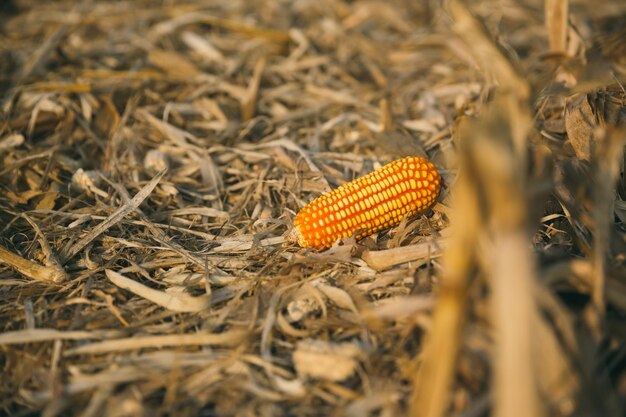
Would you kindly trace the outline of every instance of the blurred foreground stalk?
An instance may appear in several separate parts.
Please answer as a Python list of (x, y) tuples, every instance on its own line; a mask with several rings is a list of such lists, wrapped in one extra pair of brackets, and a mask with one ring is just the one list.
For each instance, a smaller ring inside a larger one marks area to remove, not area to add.
[(530, 417), (543, 415), (540, 404), (533, 346), (535, 342), (539, 316), (534, 296), (536, 282), (535, 263), (530, 250), (531, 225), (529, 212), (527, 166), (527, 137), (532, 125), (530, 106), (530, 88), (511, 63), (489, 38), (485, 29), (459, 1), (450, 3), (450, 11), (455, 21), (453, 29), (466, 43), (487, 77), (498, 85), (494, 98), (483, 110), (480, 118), (460, 125), (458, 129), (459, 177), (456, 187), (452, 239), (445, 257), (445, 272), (442, 278), (440, 300), (434, 312), (432, 330), (427, 339), (420, 370), (415, 381), (410, 411), (412, 416), (438, 417), (443, 415), (448, 405), (457, 355), (462, 342), (461, 337), (468, 298), (468, 288), (476, 273), (486, 276), (490, 285), (495, 344), (493, 395), (494, 417)]

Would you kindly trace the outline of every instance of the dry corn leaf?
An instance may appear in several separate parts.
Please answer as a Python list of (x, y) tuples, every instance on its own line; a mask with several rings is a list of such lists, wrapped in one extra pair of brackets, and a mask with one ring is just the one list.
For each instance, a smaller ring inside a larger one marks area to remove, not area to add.
[(36, 208), (38, 210), (51, 210), (54, 208), (56, 201), (60, 196), (60, 193), (56, 191), (48, 191), (50, 192), (45, 192), (42, 196), (41, 200), (37, 203)]
[(247, 336), (247, 332), (240, 330), (231, 330), (226, 332), (211, 334), (212, 333), (177, 334), (136, 337), (108, 340), (89, 344), (66, 350), (64, 356), (107, 353), (150, 348), (161, 348), (175, 346), (209, 345), (214, 346), (234, 346), (243, 342)]
[(358, 360), (362, 355), (362, 351), (353, 343), (331, 343), (320, 340), (315, 340), (307, 339), (297, 343), (293, 356), (294, 365), (298, 374), (302, 378), (312, 378), (330, 381), (342, 381), (354, 374), (358, 365)]
[(127, 215), (138, 208), (143, 201), (147, 198), (154, 189), (164, 174), (166, 172), (162, 172), (157, 175), (149, 182), (130, 200), (120, 207), (108, 217), (92, 229), (80, 239), (76, 242), (64, 248), (63, 254), (61, 262), (63, 264), (70, 260), (94, 239), (119, 222)]
[(0, 152), (14, 148), (19, 146), (24, 143), (24, 136), (20, 134), (11, 134), (0, 139)]
[(56, 265), (43, 266), (33, 261), (25, 259), (0, 246), (0, 264), (4, 264), (8, 265), (23, 275), (32, 279), (54, 283), (61, 283), (67, 279), (67, 274), (62, 268)]
[(194, 79), (203, 73), (189, 60), (182, 55), (175, 52), (157, 49), (154, 49), (149, 52), (148, 57), (151, 63), (165, 72), (172, 77), (177, 78), (181, 78)]
[(446, 245), (446, 240), (440, 239), (436, 241), (421, 243), (383, 250), (374, 251), (367, 249), (362, 253), (361, 258), (373, 269), (377, 271), (382, 271), (397, 265), (409, 262), (417, 262), (418, 264), (427, 262), (431, 259), (440, 257)]
[(581, 160), (590, 161), (591, 157), (594, 140), (594, 131), (597, 125), (597, 119), (586, 94), (581, 94), (568, 100), (565, 113), (565, 124), (568, 137), (577, 157)]
[(244, 98), (241, 104), (242, 121), (248, 121), (254, 116), (257, 103), (261, 79), (266, 63), (266, 59), (261, 57), (254, 67), (254, 71)]
[(52, 341), (57, 340), (78, 340), (101, 339), (109, 337), (118, 337), (122, 332), (114, 330), (100, 331), (62, 331), (55, 329), (40, 328), (38, 329), (30, 329), (7, 332), (0, 334), (0, 345), (31, 343)]
[(190, 31), (186, 31), (181, 34), (181, 38), (189, 48), (209, 62), (215, 61), (220, 62), (224, 60), (224, 56), (207, 38)]

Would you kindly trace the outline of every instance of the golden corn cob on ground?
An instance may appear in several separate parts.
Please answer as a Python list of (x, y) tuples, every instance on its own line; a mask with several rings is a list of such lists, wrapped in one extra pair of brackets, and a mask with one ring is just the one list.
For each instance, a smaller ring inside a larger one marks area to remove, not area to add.
[(434, 202), (440, 190), (441, 178), (434, 165), (429, 161), (420, 157), (407, 157), (388, 164), (369, 174), (345, 184), (334, 190), (319, 197), (301, 209), (294, 220), (294, 228), (292, 235), (300, 246), (321, 249), (330, 248), (338, 239), (348, 237), (358, 231), (357, 238), (361, 238), (385, 228), (397, 225), (405, 215), (414, 216), (427, 210)]

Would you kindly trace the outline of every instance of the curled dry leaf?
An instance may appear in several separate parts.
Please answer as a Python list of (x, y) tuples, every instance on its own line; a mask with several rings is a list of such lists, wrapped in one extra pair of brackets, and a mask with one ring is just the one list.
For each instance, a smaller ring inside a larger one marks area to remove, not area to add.
[(351, 297), (346, 291), (342, 289), (328, 284), (321, 281), (316, 281), (311, 284), (322, 293), (340, 308), (351, 311), (356, 313), (357, 309), (355, 304)]
[(291, 380), (285, 379), (278, 376), (274, 376), (274, 382), (276, 386), (280, 391), (293, 397), (302, 397), (306, 394), (306, 390), (301, 380), (297, 379)]
[(211, 296), (207, 295), (194, 297), (176, 292), (167, 292), (161, 291), (151, 288), (111, 270), (105, 270), (108, 279), (116, 285), (165, 308), (169, 310), (180, 312), (196, 312), (205, 310), (211, 306)]

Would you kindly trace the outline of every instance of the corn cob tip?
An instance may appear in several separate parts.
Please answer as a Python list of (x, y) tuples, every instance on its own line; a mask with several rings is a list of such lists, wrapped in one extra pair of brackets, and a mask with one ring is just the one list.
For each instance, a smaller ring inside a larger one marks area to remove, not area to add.
[(404, 216), (413, 216), (423, 212), (433, 205), (440, 190), (441, 177), (432, 163), (424, 158), (418, 157), (408, 157), (390, 163), (371, 173), (347, 183), (332, 191), (319, 197), (301, 209), (294, 220), (294, 227), (290, 234), (291, 240), (303, 247), (312, 247), (318, 249), (330, 248), (338, 239), (348, 237), (357, 232), (357, 238), (362, 238), (385, 228), (397, 225)]
[(288, 232), (284, 240), (288, 243), (296, 243), (302, 247), (306, 247), (306, 241), (303, 236), (298, 227), (292, 227)]

